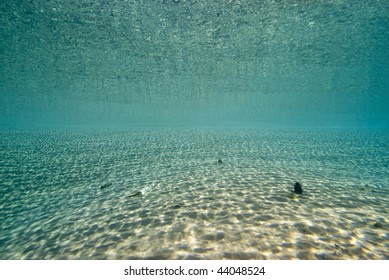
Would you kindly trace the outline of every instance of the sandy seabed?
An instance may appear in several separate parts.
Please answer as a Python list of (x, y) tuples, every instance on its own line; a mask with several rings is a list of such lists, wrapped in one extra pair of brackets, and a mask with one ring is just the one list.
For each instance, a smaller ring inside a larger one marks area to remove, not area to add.
[[(389, 259), (389, 168), (389, 132), (292, 132), (233, 130), (151, 130), (137, 131), (30, 130), (2, 129), (0, 133), (0, 217), (2, 229), (0, 233), (0, 259), (273, 259)], [(297, 180), (303, 185), (304, 195), (290, 195)]]

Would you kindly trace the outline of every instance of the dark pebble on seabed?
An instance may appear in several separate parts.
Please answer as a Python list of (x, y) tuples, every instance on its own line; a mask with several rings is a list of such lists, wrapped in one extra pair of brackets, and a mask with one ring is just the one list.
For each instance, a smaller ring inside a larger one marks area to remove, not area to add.
[(377, 222), (373, 224), (373, 227), (378, 229), (382, 229), (383, 228), (383, 224), (381, 222)]
[(330, 260), (329, 255), (327, 255), (323, 253), (321, 254), (315, 254), (315, 257), (320, 260), (329, 260), (329, 258)]
[(104, 189), (111, 186), (113, 184), (109, 182), (107, 183), (106, 183), (100, 186), (100, 189)]
[(218, 159), (218, 163), (220, 164), (224, 162), (220, 159)]
[(138, 192), (136, 192), (132, 194), (131, 194), (127, 197), (138, 197), (142, 196), (142, 194), (139, 190)]
[(294, 185), (294, 192), (297, 194), (303, 194), (303, 192), (302, 185), (298, 182), (297, 181)]
[(340, 246), (337, 244), (334, 245), (334, 246), (336, 250), (336, 251), (333, 252), (334, 257), (335, 256), (339, 256), (343, 254), (351, 254), (351, 253), (350, 249), (346, 248), (344, 248)]

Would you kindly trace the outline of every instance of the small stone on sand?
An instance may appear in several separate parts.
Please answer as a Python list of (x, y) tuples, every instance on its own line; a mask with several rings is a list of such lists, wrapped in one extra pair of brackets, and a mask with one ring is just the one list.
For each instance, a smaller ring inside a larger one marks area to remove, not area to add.
[(297, 194), (303, 194), (303, 192), (302, 185), (298, 182), (296, 182), (294, 186), (294, 192)]
[(138, 197), (142, 196), (142, 194), (139, 190), (138, 192), (136, 192), (132, 194), (131, 194), (127, 197)]
[(100, 189), (104, 189), (111, 186), (112, 184), (113, 183), (110, 182), (106, 183), (100, 186)]
[(382, 229), (383, 228), (383, 224), (381, 222), (377, 222), (373, 224), (373, 227), (378, 229)]

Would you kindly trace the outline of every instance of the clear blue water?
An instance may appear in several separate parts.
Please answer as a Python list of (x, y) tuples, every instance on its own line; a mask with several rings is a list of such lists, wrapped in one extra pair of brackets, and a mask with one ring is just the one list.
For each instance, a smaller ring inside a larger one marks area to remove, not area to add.
[(190, 126), (284, 127), (335, 128), (389, 128), (389, 86), (389, 4), (383, 0), (363, 1), (344, 0), (338, 1), (242, 1), (170, 0), (148, 1), (56, 1), (41, 2), (21, 1), (5, 1), (1, 2), (0, 47), (0, 125), (5, 126), (95, 126), (99, 127)]
[[(26, 1), (1, 1), (0, 9), (0, 219), (3, 229), (0, 234), (0, 259), (125, 259), (130, 258), (191, 259), (388, 259), (387, 211), (389, 183), (389, 1), (297, 1), (245, 0), (217, 1), (195, 0), (119, 1), (93, 0), (71, 1)], [(303, 197), (291, 194), (295, 181), (300, 181), (306, 191)]]

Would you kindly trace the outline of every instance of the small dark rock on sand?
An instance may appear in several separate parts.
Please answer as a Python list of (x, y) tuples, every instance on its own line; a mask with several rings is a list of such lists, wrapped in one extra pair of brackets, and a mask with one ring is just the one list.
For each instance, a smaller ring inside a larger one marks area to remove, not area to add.
[(112, 186), (112, 183), (108, 182), (109, 183), (106, 183), (100, 186), (100, 189), (104, 189), (109, 187)]
[(138, 192), (136, 192), (132, 194), (131, 194), (127, 197), (138, 197), (142, 196), (142, 194), (139, 190)]
[(220, 164), (224, 162), (220, 159), (218, 159), (218, 163)]
[(298, 182), (297, 181), (294, 185), (294, 192), (297, 194), (303, 194), (303, 190), (302, 185)]
[(378, 229), (382, 229), (383, 228), (383, 224), (381, 222), (377, 222), (373, 224), (373, 227)]

